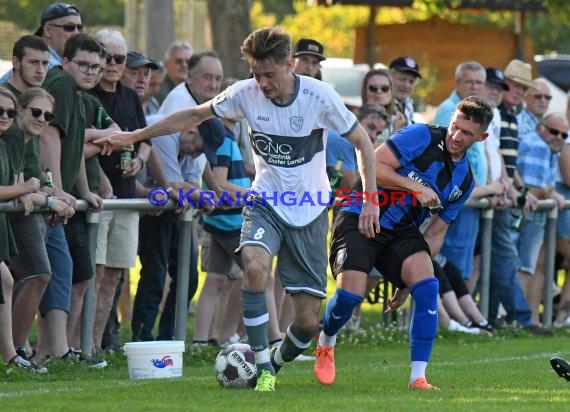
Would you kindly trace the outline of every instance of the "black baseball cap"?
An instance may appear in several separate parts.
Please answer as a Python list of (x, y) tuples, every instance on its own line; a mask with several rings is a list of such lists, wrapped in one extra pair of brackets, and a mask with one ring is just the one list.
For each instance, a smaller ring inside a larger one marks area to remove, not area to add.
[(306, 54), (315, 56), (321, 61), (326, 60), (326, 58), (323, 54), (324, 52), (324, 48), (322, 44), (315, 40), (311, 39), (306, 39), (304, 38), (299, 40), (295, 46), (295, 49), (292, 57), (296, 57), (302, 55), (306, 55)]
[(132, 69), (136, 69), (145, 66), (155, 70), (159, 68), (157, 64), (153, 61), (145, 56), (141, 53), (136, 51), (129, 51), (127, 54), (126, 67)]
[(505, 79), (504, 73), (500, 70), (496, 68), (492, 67), (488, 67), (484, 70), (486, 70), (486, 82), (487, 82), (500, 85), (505, 91), (509, 91), (509, 87)]
[(203, 149), (204, 154), (211, 165), (217, 165), (217, 157), (216, 152), (222, 144), (225, 138), (225, 128), (220, 119), (212, 118), (201, 123), (198, 127), (199, 134), (202, 136), (204, 142)]
[(43, 28), (45, 24), (50, 21), (54, 20), (58, 18), (70, 16), (80, 16), (79, 9), (75, 5), (64, 3), (54, 3), (50, 5), (42, 12), (40, 22), (40, 26), (34, 34), (38, 36), (43, 36)]
[(390, 63), (389, 68), (405, 72), (409, 72), (415, 75), (419, 78), (422, 78), (419, 66), (416, 60), (409, 56), (402, 56), (395, 59)]

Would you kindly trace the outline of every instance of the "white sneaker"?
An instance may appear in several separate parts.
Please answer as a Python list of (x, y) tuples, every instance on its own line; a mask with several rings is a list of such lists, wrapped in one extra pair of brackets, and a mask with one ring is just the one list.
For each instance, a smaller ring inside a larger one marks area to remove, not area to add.
[(469, 328), (464, 326), (460, 324), (456, 321), (452, 319), (451, 319), (448, 325), (448, 330), (453, 331), (471, 334), (477, 335), (481, 334), (481, 332), (479, 328)]
[(562, 323), (560, 323), (554, 322), (553, 325), (554, 328), (570, 328), (570, 317), (566, 317)]

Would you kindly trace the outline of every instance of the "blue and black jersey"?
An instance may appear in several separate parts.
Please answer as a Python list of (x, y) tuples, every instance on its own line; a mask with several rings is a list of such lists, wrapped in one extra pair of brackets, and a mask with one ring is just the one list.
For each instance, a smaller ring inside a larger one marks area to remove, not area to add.
[[(445, 138), (448, 130), (442, 127), (422, 124), (414, 124), (397, 132), (385, 143), (398, 159), (400, 166), (396, 171), (399, 175), (408, 177), (435, 191), (439, 197), (443, 208), (439, 213), (439, 217), (448, 224), (453, 221), (469, 197), (474, 187), (474, 180), (468, 160), (466, 156), (460, 161), (454, 163), (445, 147)], [(410, 225), (420, 226), (429, 214), (429, 210), (420, 206), (412, 194), (403, 194), (400, 190), (394, 191), (378, 187), (378, 201), (380, 205), (380, 226), (387, 229), (394, 229)], [(360, 213), (362, 206), (353, 198), (352, 205), (341, 208), (342, 212)]]

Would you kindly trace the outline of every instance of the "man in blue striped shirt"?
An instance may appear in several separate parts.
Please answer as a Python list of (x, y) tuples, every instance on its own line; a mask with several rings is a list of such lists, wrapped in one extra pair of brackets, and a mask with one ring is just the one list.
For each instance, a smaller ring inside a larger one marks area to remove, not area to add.
[[(569, 125), (565, 115), (561, 113), (552, 113), (546, 115), (538, 124), (535, 131), (520, 142), (517, 161), (517, 170), (524, 184), (528, 187), (528, 191), (541, 200), (552, 198), (557, 201), (559, 207), (563, 208), (565, 200), (564, 196), (554, 190), (558, 165), (558, 157), (568, 135)], [(546, 211), (535, 211), (526, 214), (519, 231), (516, 245), (520, 259), (520, 264), (518, 273), (520, 282), (532, 312), (531, 320), (533, 324), (539, 324), (539, 315), (538, 310), (542, 295), (542, 285), (544, 285), (544, 272), (540, 269), (539, 256), (544, 236), (546, 217)]]

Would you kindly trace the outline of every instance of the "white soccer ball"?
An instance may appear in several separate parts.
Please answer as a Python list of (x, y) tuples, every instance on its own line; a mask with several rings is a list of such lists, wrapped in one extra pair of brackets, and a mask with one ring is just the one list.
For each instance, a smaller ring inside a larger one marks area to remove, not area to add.
[(254, 353), (248, 344), (240, 343), (227, 346), (220, 351), (215, 360), (215, 371), (217, 380), (223, 387), (232, 388), (251, 388), (255, 387), (257, 379), (257, 370)]

